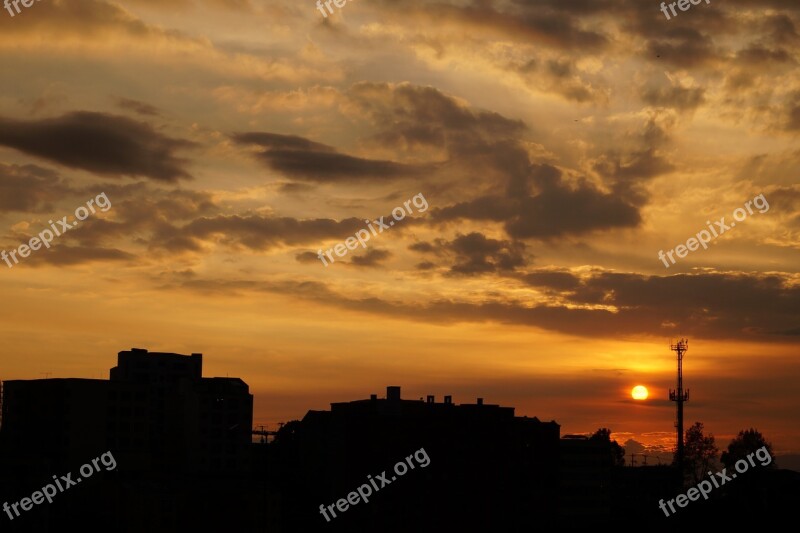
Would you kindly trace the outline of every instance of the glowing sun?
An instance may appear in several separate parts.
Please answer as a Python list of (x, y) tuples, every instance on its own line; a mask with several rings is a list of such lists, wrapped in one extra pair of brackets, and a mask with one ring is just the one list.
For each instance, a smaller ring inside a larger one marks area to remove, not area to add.
[(637, 385), (632, 390), (631, 394), (633, 399), (638, 400), (644, 400), (648, 398), (648, 390), (645, 386)]

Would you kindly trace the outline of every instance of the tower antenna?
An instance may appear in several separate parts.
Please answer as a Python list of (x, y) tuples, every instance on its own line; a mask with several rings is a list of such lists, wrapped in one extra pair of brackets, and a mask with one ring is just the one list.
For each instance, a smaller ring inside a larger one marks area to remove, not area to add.
[(675, 426), (677, 430), (676, 462), (679, 469), (683, 472), (684, 452), (683, 413), (683, 403), (689, 400), (689, 390), (683, 391), (682, 365), (683, 357), (688, 348), (688, 339), (681, 339), (675, 344), (671, 344), (669, 348), (677, 353), (677, 390), (670, 389), (669, 396), (669, 400), (677, 402), (677, 412)]

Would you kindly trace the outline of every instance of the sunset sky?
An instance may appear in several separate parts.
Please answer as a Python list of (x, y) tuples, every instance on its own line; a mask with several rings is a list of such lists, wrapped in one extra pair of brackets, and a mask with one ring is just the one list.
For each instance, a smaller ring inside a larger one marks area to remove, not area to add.
[[(757, 427), (780, 454), (800, 454), (800, 180), (800, 3), (795, 0), (711, 0), (667, 20), (655, 0), (352, 0), (324, 18), (313, 0), (41, 0), (15, 14), (0, 10), (0, 247), (9, 253), (103, 192), (112, 204), (12, 267), (0, 261), (0, 379), (106, 378), (121, 349), (205, 354), (205, 376), (241, 376), (255, 396), (255, 423), (271, 427), (336, 402), (384, 395), (386, 385), (401, 385), (404, 398), (451, 395), (456, 403), (485, 402), (516, 407), (516, 414), (559, 422), (562, 435), (610, 427), (616, 439), (667, 448), (673, 445), (675, 358), (668, 345), (683, 336), (691, 341), (685, 361), (686, 425), (701, 420), (722, 449), (741, 428)], [(326, 267), (317, 255), (328, 250), (419, 194), (429, 207), (414, 213)], [(760, 195), (764, 201), (728, 230), (667, 268), (659, 257), (712, 225)], [(635, 384), (650, 388), (648, 401), (630, 399)]]

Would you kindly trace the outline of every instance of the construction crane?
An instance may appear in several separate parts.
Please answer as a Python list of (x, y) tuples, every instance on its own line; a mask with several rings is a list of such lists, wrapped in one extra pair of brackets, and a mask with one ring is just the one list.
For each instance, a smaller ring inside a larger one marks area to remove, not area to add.
[(644, 458), (642, 466), (647, 466), (648, 462), (647, 463), (648, 457), (654, 457), (658, 461), (658, 465), (661, 465), (661, 459), (659, 455), (651, 453), (650, 454), (644, 453), (630, 453), (631, 459), (630, 466), (636, 466), (637, 464), (635, 460), (635, 456), (640, 456)]
[[(252, 432), (253, 435), (261, 435), (261, 441), (260, 439), (261, 444), (267, 443), (269, 436), (274, 437), (279, 433), (276, 431), (268, 431), (266, 425), (256, 426), (260, 429), (253, 429)], [(281, 422), (281, 427), (283, 424)]]

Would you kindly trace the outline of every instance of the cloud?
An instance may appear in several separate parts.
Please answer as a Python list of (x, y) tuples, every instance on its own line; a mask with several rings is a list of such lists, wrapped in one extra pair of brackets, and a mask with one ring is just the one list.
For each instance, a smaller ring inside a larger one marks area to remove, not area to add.
[(781, 64), (786, 63), (793, 63), (795, 62), (791, 54), (782, 48), (772, 49), (756, 44), (751, 44), (746, 48), (739, 50), (736, 54), (736, 60), (746, 64), (750, 67), (757, 66), (762, 66), (766, 64), (773, 63)]
[(18, 266), (27, 266), (38, 267), (49, 265), (61, 267), (88, 264), (98, 262), (132, 262), (136, 260), (136, 256), (118, 249), (97, 247), (70, 246), (55, 244), (48, 250), (43, 249), (33, 253)]
[(609, 90), (606, 83), (594, 76), (588, 76), (576, 67), (577, 59), (568, 59), (548, 59), (540, 64), (534, 59), (511, 62), (508, 67), (519, 74), (527, 84), (539, 90), (559, 94), (568, 100), (580, 103), (590, 102), (600, 104), (608, 102), (609, 96)]
[(625, 135), (619, 144), (628, 145), (627, 149), (608, 148), (598, 157), (591, 161), (591, 169), (602, 177), (617, 198), (631, 205), (639, 207), (644, 206), (649, 198), (649, 193), (646, 187), (648, 181), (672, 171), (676, 168), (663, 153), (663, 149), (671, 140), (668, 130), (675, 125), (675, 113), (664, 109), (659, 109), (649, 113), (648, 117), (640, 129), (634, 133)]
[[(73, 242), (90, 249), (144, 245), (153, 245), (177, 233), (176, 225), (190, 221), (206, 215), (216, 214), (219, 210), (210, 193), (202, 191), (190, 191), (178, 189), (160, 189), (151, 187), (145, 182), (124, 185), (116, 184), (105, 184), (101, 187), (92, 186), (75, 193), (82, 201), (104, 191), (111, 200), (114, 208), (105, 215), (93, 216), (81, 223), (80, 230), (65, 233), (60, 239), (66, 242)], [(186, 238), (184, 242), (198, 249), (197, 243)], [(61, 213), (69, 213), (74, 207)], [(178, 252), (180, 248), (172, 251)]]
[(714, 47), (712, 38), (698, 30), (684, 26), (677, 26), (666, 31), (661, 38), (651, 39), (647, 45), (647, 50), (650, 57), (658, 57), (662, 61), (679, 68), (691, 68), (711, 65), (720, 59)]
[(519, 2), (505, 3), (496, 7), (487, 2), (477, 2), (465, 5), (453, 5), (443, 2), (435, 2), (413, 11), (415, 15), (423, 12), (432, 25), (437, 21), (446, 20), (452, 23), (457, 23), (474, 33), (494, 33), (512, 39), (564, 50), (578, 51), (589, 54), (600, 53), (611, 43), (609, 37), (600, 32), (582, 28), (574, 17), (567, 14), (537, 9), (538, 5)]
[(420, 242), (410, 245), (409, 249), (424, 253), (431, 253), (447, 259), (451, 264), (448, 271), (452, 275), (458, 275), (471, 276), (499, 272), (511, 271), (526, 264), (525, 246), (523, 242), (492, 239), (478, 232), (473, 232), (466, 235), (459, 235), (450, 242), (439, 238), (433, 243)]
[(466, 105), (434, 88), (417, 86), (406, 82), (398, 84), (361, 82), (354, 85), (347, 93), (348, 102), (362, 115), (367, 115), (378, 132), (371, 139), (384, 146), (413, 148), (426, 147), (446, 148), (452, 153), (461, 154), (477, 143), (486, 144), (516, 137), (528, 129), (522, 121), (509, 119), (497, 113), (470, 109)]
[(161, 113), (159, 109), (149, 104), (135, 100), (126, 98), (116, 98), (116, 105), (122, 109), (134, 111), (136, 113), (145, 116), (159, 116)]
[(364, 255), (352, 257), (351, 262), (352, 265), (360, 267), (365, 267), (374, 268), (379, 266), (394, 254), (386, 250), (376, 249), (369, 249)]
[(580, 235), (594, 231), (637, 226), (641, 220), (638, 209), (616, 196), (599, 190), (588, 182), (582, 182), (572, 187), (563, 182), (561, 170), (546, 164), (530, 166), (529, 171), (510, 184), (507, 197), (495, 196), (486, 196), (433, 211), (433, 219), (441, 221), (460, 219), (504, 221), (507, 234), (516, 239), (547, 239), (567, 235)]
[(258, 154), (259, 159), (269, 167), (279, 171), (291, 178), (315, 182), (357, 182), (379, 178), (383, 180), (414, 177), (430, 169), (417, 165), (407, 165), (390, 161), (366, 159), (337, 153), (335, 148), (300, 137), (262, 132), (237, 133), (231, 137), (239, 144), (260, 146), (266, 149)]
[(643, 94), (643, 100), (650, 105), (666, 107), (671, 107), (680, 110), (694, 110), (705, 102), (705, 89), (701, 88), (690, 88), (673, 85), (672, 87), (664, 87), (646, 90)]
[(333, 148), (301, 137), (289, 135), (284, 135), (260, 132), (252, 132), (248, 133), (242, 133), (231, 136), (237, 143), (244, 144), (255, 144), (264, 147), (268, 150), (294, 150), (314, 152), (327, 152), (332, 153), (336, 151)]
[(797, 90), (790, 93), (787, 97), (784, 104), (782, 124), (784, 130), (794, 132), (800, 131), (800, 90)]
[[(439, 188), (475, 189), (472, 199), (458, 199), (464, 195), (457, 193), (454, 204), (436, 209), (433, 218), (436, 222), (463, 220), (501, 222), (510, 239), (547, 239), (614, 229), (637, 227), (641, 221), (640, 209), (647, 201), (647, 192), (643, 185), (647, 180), (672, 170), (673, 166), (663, 156), (660, 149), (669, 139), (667, 132), (673, 121), (667, 112), (653, 111), (631, 143), (636, 145), (627, 152), (607, 150), (596, 160), (593, 168), (606, 183), (568, 174), (551, 164), (536, 162), (523, 135), (529, 130), (524, 122), (510, 119), (496, 113), (471, 109), (466, 104), (431, 87), (418, 87), (410, 84), (358, 83), (346, 93), (356, 112), (350, 112), (355, 117), (368, 117), (370, 125), (379, 131), (369, 139), (388, 149), (397, 146), (418, 151), (429, 148), (441, 151), (436, 183)], [(567, 75), (572, 67), (567, 63), (555, 61), (549, 68)], [(499, 182), (505, 194), (497, 192)], [(680, 105), (692, 103), (686, 98)]]
[(581, 281), (579, 277), (567, 271), (561, 271), (542, 270), (526, 274), (522, 278), (526, 283), (534, 287), (543, 288), (556, 293), (575, 290), (580, 286)]
[(307, 252), (302, 252), (296, 255), (295, 258), (298, 262), (308, 264), (319, 262), (321, 263), (318, 254), (310, 251), (305, 251)]
[(779, 13), (766, 17), (763, 23), (763, 29), (769, 36), (771, 40), (777, 44), (794, 44), (800, 41), (800, 36), (792, 19), (786, 13)]
[[(195, 280), (179, 283), (176, 287), (204, 291), (265, 291), (291, 295), (336, 308), (400, 319), (430, 323), (495, 323), (519, 325), (590, 338), (650, 335), (659, 337), (672, 336), (679, 331), (686, 336), (709, 339), (781, 340), (792, 341), (798, 337), (792, 332), (800, 318), (800, 288), (792, 285), (789, 277), (776, 275), (711, 273), (669, 276), (651, 276), (605, 272), (597, 272), (576, 278), (577, 288), (566, 276), (534, 279), (537, 285), (550, 288), (558, 294), (565, 285), (571, 285), (561, 293), (564, 303), (537, 302), (533, 296), (527, 298), (494, 293), (469, 301), (431, 295), (425, 303), (390, 300), (368, 295), (357, 297), (336, 291), (324, 283), (304, 281), (253, 281)], [(672, 322), (673, 326), (663, 326), (664, 320)]]
[(61, 164), (67, 167), (81, 169), (104, 176), (118, 177), (125, 176), (142, 176), (156, 181), (171, 182), (192, 178), (184, 168), (186, 162), (173, 154), (177, 149), (193, 146), (189, 141), (172, 139), (157, 132), (149, 125), (123, 117), (100, 113), (82, 111), (69, 113), (57, 118), (27, 121), (17, 120), (0, 117), (0, 144), (13, 148), (28, 154)]
[(636, 208), (617, 197), (600, 191), (589, 185), (584, 185), (573, 189), (554, 183), (542, 189), (541, 193), (521, 200), (517, 209), (516, 217), (506, 224), (507, 233), (514, 238), (550, 238), (565, 235), (579, 235), (594, 231), (638, 226), (641, 221), (641, 216)]
[(316, 219), (300, 220), (289, 217), (274, 217), (251, 214), (247, 215), (221, 215), (196, 219), (182, 227), (166, 227), (152, 244), (165, 249), (196, 251), (200, 249), (200, 241), (211, 241), (234, 247), (240, 246), (255, 251), (265, 251), (284, 245), (294, 246), (320, 243), (327, 239), (341, 239), (363, 228), (363, 221), (358, 218), (350, 218), (339, 221), (328, 219)]
[(17, 35), (28, 33), (45, 32), (49, 35), (62, 37), (70, 35), (94, 36), (99, 33), (109, 33), (124, 34), (135, 37), (144, 37), (158, 32), (121, 7), (101, 0), (83, 0), (79, 2), (60, 1), (36, 3), (36, 16), (24, 17), (17, 17), (4, 28), (3, 34)]
[(9, 165), (0, 163), (0, 212), (45, 212), (54, 210), (54, 203), (66, 194), (73, 192), (56, 172), (36, 165)]

